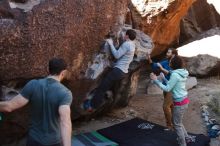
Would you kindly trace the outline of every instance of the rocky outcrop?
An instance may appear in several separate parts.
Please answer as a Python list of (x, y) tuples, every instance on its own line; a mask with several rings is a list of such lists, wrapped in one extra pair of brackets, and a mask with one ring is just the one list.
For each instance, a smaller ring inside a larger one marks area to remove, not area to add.
[[(49, 59), (53, 57), (63, 57), (68, 64), (70, 72), (71, 72), (69, 85), (75, 96), (75, 100), (82, 99), (88, 91), (89, 87), (92, 83), (87, 85), (83, 78), (89, 63), (94, 55), (94, 54), (98, 52), (100, 43), (106, 34), (111, 30), (115, 32), (120, 31), (124, 21), (124, 16), (126, 12), (127, 0), (115, 1), (110, 1), (108, 2), (100, 0), (94, 1), (69, 0), (57, 1), (40, 1), (40, 4), (35, 3), (33, 2), (39, 2), (31, 0), (24, 4), (13, 3), (11, 6), (16, 7), (15, 9), (9, 8), (6, 10), (17, 17), (0, 19), (0, 75), (3, 82), (6, 82), (12, 80), (19, 80), (21, 79), (26, 80), (47, 75), (47, 68)], [(16, 10), (21, 14), (16, 16), (13, 10)], [(79, 103), (75, 102), (75, 103), (79, 105)]]
[[(0, 19), (0, 62), (1, 62), (0, 69), (0, 75), (3, 80), (9, 80), (17, 78), (30, 78), (44, 76), (47, 74), (47, 63), (50, 58), (56, 56), (63, 57), (69, 63), (71, 72), (72, 72), (75, 79), (83, 71), (86, 69), (88, 61), (92, 58), (93, 53), (97, 51), (100, 42), (110, 29), (120, 28), (123, 22), (123, 16), (126, 10), (126, 0), (105, 2), (100, 0), (94, 1), (78, 1), (65, 0), (63, 1), (41, 1), (41, 5), (35, 5), (31, 11), (24, 13), (21, 8), (17, 9), (22, 14), (14, 18), (8, 18)], [(11, 12), (13, 16), (15, 15), (12, 11), (16, 9), (9, 9), (7, 12)]]
[(184, 44), (195, 38), (202, 33), (208, 30), (216, 27), (220, 27), (220, 17), (219, 13), (216, 10), (214, 6), (208, 3), (207, 4), (207, 0), (197, 0), (190, 8), (186, 16), (181, 20), (180, 30), (180, 44)]
[(202, 77), (212, 76), (219, 75), (220, 71), (220, 54), (218, 53), (219, 49), (217, 45), (219, 41), (220, 37), (220, 28), (218, 27), (217, 27), (204, 32), (203, 32), (195, 37), (187, 41), (191, 43), (189, 43), (177, 49), (180, 56), (186, 57), (187, 67), (190, 73), (191, 74), (195, 76)]
[[(124, 16), (126, 13), (127, 0), (113, 0), (109, 1), (97, 0), (93, 1), (83, 0), (52, 0), (54, 1), (46, 0), (40, 1), (40, 3), (33, 3), (38, 1), (30, 0), (24, 4), (20, 3), (6, 3), (9, 1), (3, 1), (6, 7), (0, 7), (0, 77), (4, 85), (13, 79), (13, 88), (21, 81), (29, 80), (33, 78), (39, 78), (47, 75), (47, 68), (49, 59), (53, 57), (63, 57), (68, 64), (71, 73), (69, 83), (65, 83), (73, 92), (74, 97), (72, 110), (73, 108), (73, 119), (77, 118), (80, 114), (77, 114), (77, 109), (82, 102), (83, 97), (85, 97), (87, 93), (94, 83), (93, 81), (84, 78), (86, 70), (95, 53), (98, 52), (100, 43), (106, 34), (111, 30), (115, 32), (118, 32), (124, 24)], [(1, 144), (6, 143), (12, 139), (12, 135), (24, 135), (27, 129), (27, 124), (28, 120), (26, 119), (27, 109), (25, 108), (20, 111), (14, 113), (4, 115), (4, 127), (0, 126), (0, 131), (11, 131), (8, 133), (0, 134)], [(24, 130), (15, 130), (25, 126)], [(5, 137), (11, 137), (10, 140)], [(6, 139), (3, 143), (2, 139)], [(14, 123), (10, 121), (15, 121)], [(21, 122), (21, 124), (16, 125)]]
[[(8, 8), (9, 11), (17, 10), (21, 14), (11, 18), (0, 19), (1, 23), (0, 36), (0, 63), (0, 73), (3, 83), (7, 83), (11, 87), (17, 87), (21, 82), (34, 78), (42, 77), (47, 75), (48, 60), (55, 56), (62, 57), (68, 62), (71, 75), (68, 81), (64, 81), (64, 84), (73, 91), (74, 98), (72, 106), (72, 120), (82, 117), (83, 112), (80, 107), (84, 97), (88, 95), (97, 85), (108, 70), (106, 65), (101, 71), (96, 68), (97, 62), (104, 63), (103, 58), (106, 54), (99, 52), (99, 47), (104, 37), (110, 30), (118, 34), (123, 34), (129, 27), (122, 29), (124, 16), (126, 8), (126, 1), (112, 1), (108, 2), (100, 1), (67, 1), (42, 1), (39, 5), (36, 3), (14, 4), (15, 9)], [(93, 116), (104, 113), (114, 107), (127, 105), (131, 97), (135, 94), (137, 86), (139, 74), (140, 63), (136, 62), (143, 60), (147, 52), (151, 50), (153, 46), (152, 40), (141, 31), (136, 30), (138, 34), (137, 41), (137, 49), (135, 61), (131, 64), (130, 72), (125, 79), (116, 85), (112, 91), (108, 91), (107, 100), (105, 106), (100, 109), (95, 113), (91, 115), (85, 115), (86, 117)], [(7, 125), (18, 117), (13, 114), (5, 114), (4, 123), (6, 124), (3, 130), (11, 128)], [(26, 131), (27, 126), (26, 122), (18, 124), (26, 128), (18, 135), (24, 135)], [(0, 135), (1, 140), (7, 137), (16, 138), (9, 133)], [(25, 121), (28, 121), (25, 116), (27, 108), (24, 108), (19, 112), (23, 112)], [(89, 63), (97, 53), (99, 53), (91, 64)], [(17, 121), (10, 127), (16, 127)], [(91, 72), (95, 65), (95, 72)], [(9, 139), (6, 139), (5, 143), (7, 143)], [(17, 132), (12, 129), (11, 131)], [(30, 7), (24, 7), (28, 5)]]
[[(141, 9), (141, 12), (138, 12), (138, 8), (135, 8), (131, 3), (130, 6), (130, 11), (128, 12), (128, 16), (130, 16), (130, 19), (125, 19), (130, 21), (133, 25), (134, 28), (139, 29), (143, 31), (151, 37), (155, 45), (152, 55), (158, 55), (170, 46), (175, 45), (179, 43), (179, 34), (180, 30), (179, 25), (180, 25), (180, 21), (184, 15), (186, 15), (188, 10), (191, 6), (193, 4), (194, 0), (174, 1), (167, 1), (161, 0), (163, 1), (149, 1), (142, 5), (146, 9)], [(145, 14), (144, 11), (148, 12), (150, 13)], [(159, 8), (159, 10), (155, 10), (155, 8)], [(152, 6), (149, 8), (148, 4)]]
[(219, 58), (208, 55), (198, 55), (198, 56), (186, 59), (187, 67), (188, 70), (190, 74), (195, 76), (202, 77), (217, 75), (219, 75), (220, 73), (220, 60)]

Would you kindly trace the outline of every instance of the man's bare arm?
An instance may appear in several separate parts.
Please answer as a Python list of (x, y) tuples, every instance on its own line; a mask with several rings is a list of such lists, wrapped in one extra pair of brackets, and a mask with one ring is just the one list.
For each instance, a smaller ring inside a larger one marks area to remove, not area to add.
[(60, 122), (61, 134), (63, 145), (64, 146), (71, 146), (71, 140), (72, 126), (70, 112), (71, 114), (70, 106), (68, 105), (61, 105), (59, 108)]
[(11, 112), (26, 105), (28, 103), (28, 99), (24, 98), (21, 94), (19, 94), (12, 99), (8, 101), (4, 101), (0, 102), (0, 112)]

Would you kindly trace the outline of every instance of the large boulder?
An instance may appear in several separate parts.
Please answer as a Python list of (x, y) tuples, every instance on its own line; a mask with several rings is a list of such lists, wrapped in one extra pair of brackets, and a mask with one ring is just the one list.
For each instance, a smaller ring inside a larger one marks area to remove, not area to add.
[(214, 5), (208, 3), (207, 0), (197, 0), (190, 8), (186, 16), (181, 20), (180, 31), (180, 39), (179, 39), (181, 44), (184, 44), (190, 41), (193, 41), (193, 39), (198, 37), (197, 36), (204, 32), (208, 30), (216, 27), (220, 27), (220, 16), (218, 12), (216, 10), (214, 6)]
[(216, 75), (219, 75), (220, 71), (220, 60), (219, 58), (208, 55), (197, 55), (199, 56), (188, 58), (186, 60), (187, 64), (187, 68), (190, 74), (199, 77), (204, 77)]
[(17, 10), (22, 14), (17, 17), (0, 19), (0, 75), (3, 80), (10, 80), (19, 78), (28, 79), (36, 77), (41, 77), (47, 75), (47, 65), (50, 58), (57, 56), (64, 58), (69, 63), (69, 68), (73, 75), (72, 78), (77, 78), (80, 74), (86, 70), (89, 61), (97, 50), (100, 42), (110, 29), (117, 30), (123, 23), (123, 17), (126, 12), (126, 0), (106, 2), (101, 0), (95, 1), (68, 0), (58, 1), (50, 1), (46, 0), (41, 2), (37, 5), (34, 0), (32, 5), (21, 4), (12, 5), (10, 11), (14, 17), (15, 13), (11, 10)]
[(219, 61), (220, 61), (219, 47), (215, 44), (218, 44), (220, 39), (220, 28), (218, 27), (217, 27), (204, 32), (203, 32), (195, 37), (188, 40), (188, 44), (185, 44), (185, 45), (178, 48), (178, 52), (180, 56), (186, 57), (187, 67), (190, 73), (190, 74), (195, 75), (199, 77), (211, 76), (215, 75), (219, 75), (220, 71)]
[[(99, 47), (104, 37), (110, 30), (117, 34), (121, 34), (126, 31), (127, 27), (123, 29), (127, 2), (126, 0), (106, 2), (101, 0), (95, 1), (68, 0), (60, 1), (38, 1), (28, 1), (24, 4), (20, 3), (15, 3), (10, 1), (10, 7), (6, 10), (11, 12), (13, 17), (9, 18), (0, 19), (0, 73), (2, 84), (15, 88), (21, 87), (29, 80), (33, 78), (40, 78), (46, 76), (48, 72), (47, 69), (49, 59), (53, 57), (62, 57), (69, 65), (70, 77), (68, 81), (64, 81), (64, 84), (73, 91), (74, 97), (72, 107), (72, 119), (75, 120), (83, 115), (80, 105), (82, 104), (84, 97), (88, 95), (97, 85), (108, 70), (107, 66), (102, 66), (97, 68), (97, 64), (103, 64), (110, 58), (105, 58), (106, 54), (100, 52)], [(104, 113), (112, 108), (116, 106), (123, 106), (127, 105), (131, 97), (135, 94), (139, 75), (140, 61), (145, 57), (146, 53), (152, 49), (153, 45), (152, 41), (149, 36), (136, 29), (138, 35), (137, 40), (137, 50), (136, 59), (131, 65), (129, 74), (108, 93), (106, 105), (97, 112), (92, 115), (85, 115), (86, 117), (93, 116)], [(4, 130), (11, 131), (15, 136), (8, 133), (0, 135), (0, 139), (6, 139), (2, 144), (16, 139), (16, 134), (19, 138), (27, 132), (27, 118), (28, 108), (24, 108), (17, 112), (10, 114), (4, 114), (4, 119), (3, 123), (4, 127), (0, 126), (0, 131)], [(23, 128), (18, 135), (14, 129), (19, 129), (19, 127)], [(17, 120), (18, 117), (13, 114), (22, 115), (24, 122), (22, 122), (22, 117)], [(8, 100), (8, 96), (1, 99)], [(11, 124), (11, 121), (20, 121)]]
[(175, 0), (170, 1), (164, 0), (156, 0), (152, 1), (131, 1), (134, 2), (129, 5), (129, 10), (127, 14), (127, 22), (132, 24), (134, 28), (141, 30), (147, 34), (151, 37), (155, 45), (154, 50), (153, 48), (152, 56), (161, 54), (161, 52), (163, 52), (169, 47), (173, 45), (175, 45), (179, 43), (180, 22), (183, 16), (186, 15), (188, 10), (191, 6), (195, 0), (181, 0), (183, 1)]
[[(10, 87), (24, 86), (19, 84), (33, 78), (38, 78), (46, 76), (48, 72), (48, 61), (53, 57), (63, 57), (68, 64), (69, 70), (71, 74), (68, 83), (64, 83), (73, 91), (74, 98), (72, 108), (73, 113), (72, 118), (75, 119), (80, 115), (77, 110), (82, 102), (82, 100), (90, 90), (94, 83), (93, 80), (85, 79), (84, 76), (90, 60), (92, 60), (95, 53), (99, 52), (99, 46), (104, 36), (110, 31), (118, 32), (124, 24), (124, 20), (127, 8), (127, 0), (118, 0), (108, 1), (98, 0), (94, 1), (82, 0), (52, 0), (31, 0), (24, 3), (17, 3), (10, 1), (3, 0), (5, 7), (0, 6), (0, 71), (1, 83)], [(0, 134), (1, 144), (3, 144), (16, 139), (12, 135), (20, 137), (27, 133), (27, 121), (26, 116), (28, 112), (28, 108), (24, 108), (16, 112), (8, 114), (4, 114), (4, 120), (0, 127), (0, 131), (8, 131)], [(13, 81), (13, 85), (9, 84)], [(17, 130), (20, 128), (24, 130)]]

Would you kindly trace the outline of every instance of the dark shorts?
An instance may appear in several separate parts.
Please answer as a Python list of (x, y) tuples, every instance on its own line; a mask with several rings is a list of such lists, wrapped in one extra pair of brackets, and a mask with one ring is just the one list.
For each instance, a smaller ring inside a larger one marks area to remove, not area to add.
[(50, 145), (43, 145), (33, 139), (32, 137), (28, 136), (26, 146), (62, 146), (61, 143)]

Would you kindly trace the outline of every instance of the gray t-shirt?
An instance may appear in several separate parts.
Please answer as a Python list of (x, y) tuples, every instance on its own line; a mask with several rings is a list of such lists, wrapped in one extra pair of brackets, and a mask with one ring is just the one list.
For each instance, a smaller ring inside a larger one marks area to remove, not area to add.
[(31, 121), (30, 122), (29, 136), (30, 136), (35, 140), (40, 143), (44, 145), (49, 145), (56, 144), (61, 142), (61, 138), (59, 120), (59, 115), (58, 110), (60, 105), (70, 105), (72, 101), (72, 94), (70, 90), (69, 90), (57, 80), (50, 78), (43, 78), (45, 79), (33, 80), (32, 80), (26, 84), (24, 88), (22, 89), (21, 94), (24, 97), (29, 100), (30, 106)]

